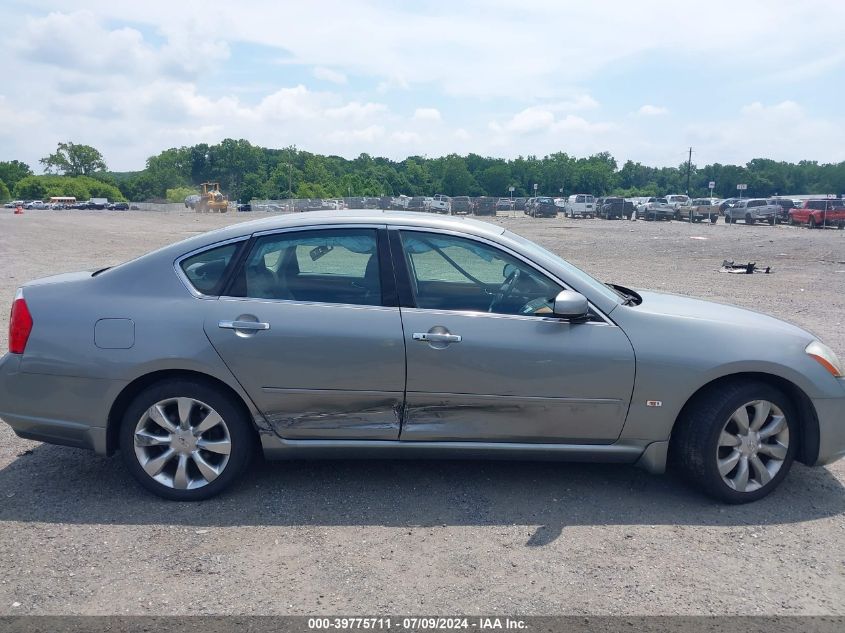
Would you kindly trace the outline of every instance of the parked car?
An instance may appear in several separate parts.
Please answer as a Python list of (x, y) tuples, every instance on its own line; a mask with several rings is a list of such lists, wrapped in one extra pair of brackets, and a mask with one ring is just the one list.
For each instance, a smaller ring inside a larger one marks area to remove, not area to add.
[(531, 215), (531, 213), (535, 198), (531, 197), (526, 199), (522, 210), (523, 210), (524, 215), (529, 216)]
[(475, 202), (474, 214), (480, 216), (495, 216), (498, 206), (497, 201), (491, 197), (480, 197)]
[(557, 217), (558, 209), (551, 197), (538, 197), (533, 199), (530, 215), (534, 218), (541, 217)]
[[(598, 217), (609, 220), (616, 219), (621, 219), (626, 216), (630, 219), (631, 210), (634, 206), (630, 203), (626, 203), (623, 197), (608, 197), (600, 199), (601, 203), (597, 200), (596, 205), (596, 212)], [(626, 206), (630, 204), (630, 209)]]
[[(496, 203), (496, 210), (513, 210), (514, 208), (513, 201), (509, 198), (500, 198)], [(526, 200), (526, 208), (528, 203)]]
[(760, 198), (750, 198), (737, 201), (734, 206), (726, 208), (725, 213), (725, 222), (733, 224), (740, 219), (744, 220), (746, 224), (754, 224), (761, 221), (767, 222), (771, 225), (775, 224), (776, 218), (780, 212), (781, 206), (774, 204), (770, 204), (768, 200)]
[(185, 207), (194, 210), (199, 203), (201, 198), (201, 196), (197, 194), (193, 194), (186, 197), (184, 201)]
[(424, 209), (425, 198), (421, 196), (410, 197), (406, 209), (409, 211), (423, 211)]
[(48, 208), (48, 205), (41, 200), (33, 200), (33, 201), (26, 203), (25, 206), (26, 209), (44, 210)]
[(701, 222), (705, 220), (715, 224), (719, 216), (719, 206), (716, 199), (708, 198), (698, 198), (692, 200), (689, 206), (682, 212), (682, 216), (691, 223), (696, 222)]
[(527, 198), (522, 197), (518, 197), (513, 199), (513, 210), (524, 210)]
[(430, 212), (444, 214), (451, 214), (451, 198), (443, 194), (437, 194), (428, 200), (426, 210)]
[(734, 206), (740, 199), (736, 198), (728, 198), (724, 200), (719, 204), (720, 215), (724, 215), (726, 210)]
[(809, 228), (836, 227), (840, 229), (845, 228), (845, 203), (840, 199), (822, 199), (820, 200), (806, 200), (800, 207), (789, 210), (788, 221), (790, 225), (803, 224)]
[(789, 211), (799, 206), (794, 200), (786, 198), (773, 198), (769, 200), (769, 204), (774, 204), (779, 206), (780, 210), (776, 217), (776, 222), (787, 223), (789, 219)]
[(675, 210), (673, 206), (669, 204), (665, 198), (659, 197), (649, 197), (646, 202), (637, 207), (637, 218), (649, 221), (666, 220), (674, 219), (675, 215)]
[(251, 203), (239, 203), (236, 208), (238, 212), (251, 212), (253, 209)]
[(410, 197), (403, 195), (399, 195), (391, 199), (390, 206), (391, 209), (403, 210), (407, 210), (410, 201)]
[(118, 451), (128, 471), (142, 487), (169, 500), (206, 500), (231, 486), (260, 448), (268, 459), (330, 455), (370, 459), (375, 456), (530, 457), (634, 464), (661, 473), (670, 459), (698, 489), (729, 503), (754, 502), (778, 488), (795, 460), (817, 467), (845, 456), (845, 369), (834, 353), (808, 331), (757, 312), (689, 298), (603, 284), (547, 250), (499, 226), (463, 219), (357, 211), (351, 214), (324, 212), (267, 217), (192, 237), (112, 268), (28, 282), (15, 293), (10, 320), (9, 352), (0, 358), (0, 417), (22, 438), (91, 449), (102, 456)]
[(682, 214), (681, 212), (683, 207), (689, 206), (690, 202), (689, 196), (682, 194), (670, 194), (665, 197), (668, 204), (673, 207), (675, 214), (674, 219), (680, 220)]
[(573, 218), (577, 217), (582, 218), (591, 218), (595, 217), (595, 198), (589, 194), (573, 194), (568, 197), (565, 209), (565, 217)]
[(125, 202), (114, 202), (116, 203), (109, 204), (107, 208), (110, 210), (129, 210), (129, 204)]
[(473, 207), (472, 200), (467, 196), (456, 196), (451, 199), (451, 213), (454, 215), (468, 215), (472, 213)]

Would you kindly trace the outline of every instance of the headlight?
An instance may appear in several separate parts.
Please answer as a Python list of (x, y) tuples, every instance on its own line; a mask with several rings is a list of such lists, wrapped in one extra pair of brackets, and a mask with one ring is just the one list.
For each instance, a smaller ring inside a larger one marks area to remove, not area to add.
[(836, 377), (841, 377), (845, 376), (845, 371), (836, 354), (828, 347), (819, 341), (813, 341), (805, 347), (805, 352), (811, 357), (818, 362), (830, 373)]

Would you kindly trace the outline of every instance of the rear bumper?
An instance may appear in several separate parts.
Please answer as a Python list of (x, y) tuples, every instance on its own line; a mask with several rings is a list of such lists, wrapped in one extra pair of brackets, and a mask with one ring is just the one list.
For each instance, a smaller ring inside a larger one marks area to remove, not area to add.
[(49, 443), (89, 449), (101, 454), (107, 453), (106, 430), (110, 405), (126, 383), (120, 381), (59, 375), (24, 373), (19, 371), (20, 356), (7, 354), (0, 358), (0, 419), (10, 426), (19, 437)]

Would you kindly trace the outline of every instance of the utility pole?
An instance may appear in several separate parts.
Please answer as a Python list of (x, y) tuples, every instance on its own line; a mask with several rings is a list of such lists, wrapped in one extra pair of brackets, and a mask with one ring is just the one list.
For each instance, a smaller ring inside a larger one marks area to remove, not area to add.
[(691, 157), (693, 149), (691, 146), (689, 149), (689, 153), (687, 166), (686, 185), (686, 195), (689, 196), (690, 181), (691, 169)]

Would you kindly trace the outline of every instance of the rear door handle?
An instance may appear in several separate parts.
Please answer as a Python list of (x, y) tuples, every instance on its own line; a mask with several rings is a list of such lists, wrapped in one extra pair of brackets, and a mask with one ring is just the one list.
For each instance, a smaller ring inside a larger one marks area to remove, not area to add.
[(432, 333), (426, 332), (424, 333), (413, 333), (413, 340), (428, 342), (439, 342), (454, 343), (461, 342), (462, 337), (459, 335), (444, 333)]
[(270, 324), (265, 322), (244, 321), (236, 320), (221, 320), (218, 324), (219, 328), (228, 329), (257, 331), (270, 329)]

